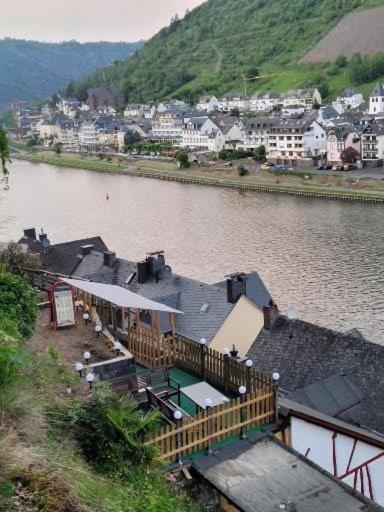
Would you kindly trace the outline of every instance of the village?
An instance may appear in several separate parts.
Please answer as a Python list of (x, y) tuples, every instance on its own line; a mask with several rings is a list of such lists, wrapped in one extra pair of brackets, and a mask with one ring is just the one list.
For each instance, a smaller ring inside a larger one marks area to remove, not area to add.
[(157, 448), (172, 486), (200, 495), (201, 502), (227, 512), (261, 510), (267, 505), (272, 508), (280, 496), (279, 510), (360, 510), (379, 511), (384, 503), (381, 481), (384, 459), (383, 400), (380, 388), (383, 377), (384, 347), (369, 341), (355, 328), (343, 333), (301, 320), (293, 305), (281, 312), (257, 271), (245, 273), (239, 269), (216, 284), (208, 284), (177, 274), (167, 263), (165, 251), (148, 252), (140, 262), (119, 258), (100, 236), (52, 244), (44, 231), (27, 228), (13, 249), (38, 260), (36, 269), (25, 269), (39, 296), (39, 309), (36, 331), (31, 340), (33, 348), (43, 355), (54, 344), (64, 364), (80, 377), (81, 387), (67, 387), (67, 392), (91, 396), (107, 384), (122, 398), (127, 394), (144, 410), (159, 411), (161, 419), (157, 430), (144, 438), (145, 446)]
[(176, 151), (187, 152), (190, 162), (214, 163), (218, 158), (252, 157), (284, 171), (300, 167), (306, 169), (316, 168), (336, 171), (378, 167), (382, 165), (384, 154), (384, 86), (378, 83), (365, 101), (362, 94), (353, 89), (347, 89), (328, 105), (323, 105), (321, 96), (317, 88), (301, 89), (281, 94), (270, 93), (247, 96), (243, 94), (228, 94), (219, 99), (214, 96), (203, 96), (194, 107), (180, 100), (124, 105), (124, 96), (112, 88), (89, 89), (85, 103), (73, 98), (57, 98), (55, 105), (47, 104), (37, 111), (15, 108), (16, 128), (9, 130), (11, 140), (25, 142), (32, 139), (33, 144), (47, 149), (57, 148), (61, 151), (76, 152), (89, 152), (140, 155), (145, 158), (173, 158)]

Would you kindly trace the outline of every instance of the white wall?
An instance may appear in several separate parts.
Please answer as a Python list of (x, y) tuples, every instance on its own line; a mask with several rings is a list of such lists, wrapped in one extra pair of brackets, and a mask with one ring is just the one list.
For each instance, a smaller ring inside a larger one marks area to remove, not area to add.
[[(308, 452), (307, 458), (315, 463), (353, 488), (356, 474), (356, 490), (362, 493), (362, 480), (365, 495), (384, 507), (384, 450), (357, 440), (354, 451), (355, 438), (338, 433), (335, 439), (336, 471), (334, 471), (333, 454), (333, 438), (334, 432), (325, 428), (317, 426), (298, 418), (291, 417), (291, 430), (292, 448), (304, 455)], [(371, 482), (372, 496), (370, 492), (369, 477)], [(353, 454), (349, 467), (348, 464), (353, 450)], [(377, 460), (370, 460), (378, 456)]]

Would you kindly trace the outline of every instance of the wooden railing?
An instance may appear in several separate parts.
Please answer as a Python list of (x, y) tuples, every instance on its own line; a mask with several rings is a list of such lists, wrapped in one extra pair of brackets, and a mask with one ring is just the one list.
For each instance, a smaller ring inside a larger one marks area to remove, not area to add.
[(243, 431), (274, 421), (275, 403), (275, 395), (272, 383), (263, 389), (247, 395), (243, 398), (237, 398), (228, 403), (202, 411), (191, 418), (183, 418), (177, 425), (167, 426), (158, 431), (154, 436), (146, 441), (146, 445), (152, 445), (158, 448), (162, 458), (169, 462), (199, 451), (208, 450), (216, 443), (234, 436), (240, 436)]
[(128, 349), (134, 356), (138, 362), (150, 367), (155, 367), (165, 365), (174, 365), (184, 370), (192, 373), (227, 392), (238, 392), (239, 386), (244, 385), (250, 393), (272, 384), (271, 379), (251, 368), (230, 357), (179, 335), (171, 335), (159, 337), (150, 330), (142, 327), (136, 327), (131, 329), (130, 333), (125, 343)]

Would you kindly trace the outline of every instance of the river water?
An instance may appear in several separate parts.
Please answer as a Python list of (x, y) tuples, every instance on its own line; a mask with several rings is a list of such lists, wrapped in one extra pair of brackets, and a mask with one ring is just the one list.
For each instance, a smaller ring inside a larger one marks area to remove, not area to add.
[[(165, 249), (167, 262), (178, 273), (211, 283), (221, 280), (227, 273), (255, 270), (260, 273), (279, 307), (284, 311), (288, 304), (295, 304), (300, 318), (334, 328), (346, 330), (356, 327), (371, 340), (384, 343), (384, 207), (380, 205), (336, 202), (182, 184), (128, 176), (101, 174), (88, 171), (59, 168), (43, 164), (15, 161), (11, 167), (10, 191), (0, 191), (0, 240), (18, 239), (25, 227), (45, 228), (52, 243), (99, 235), (118, 256), (135, 260), (142, 259), (147, 251)], [(108, 192), (111, 200), (104, 199)]]

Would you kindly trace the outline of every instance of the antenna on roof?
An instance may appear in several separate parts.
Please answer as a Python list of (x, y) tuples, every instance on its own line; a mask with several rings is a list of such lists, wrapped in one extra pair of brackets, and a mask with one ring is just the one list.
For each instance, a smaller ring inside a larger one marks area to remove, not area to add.
[(293, 320), (297, 318), (298, 318), (298, 312), (296, 307), (292, 304), (290, 304), (289, 306), (288, 304), (286, 311), (286, 316), (289, 318), (287, 319)]

